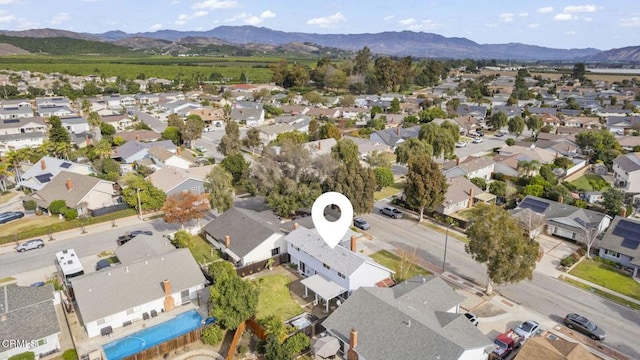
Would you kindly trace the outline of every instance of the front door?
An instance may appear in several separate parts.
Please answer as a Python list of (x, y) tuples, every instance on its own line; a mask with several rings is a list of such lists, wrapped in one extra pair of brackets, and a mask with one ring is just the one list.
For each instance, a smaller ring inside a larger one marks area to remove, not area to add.
[(303, 275), (306, 274), (306, 266), (304, 262), (300, 262), (300, 270)]

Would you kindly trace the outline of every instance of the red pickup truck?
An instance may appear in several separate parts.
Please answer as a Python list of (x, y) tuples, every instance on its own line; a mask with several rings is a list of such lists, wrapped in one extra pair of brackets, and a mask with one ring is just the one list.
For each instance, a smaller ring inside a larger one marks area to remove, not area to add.
[(518, 334), (513, 330), (508, 330), (507, 332), (498, 335), (494, 341), (494, 344), (497, 346), (494, 350), (492, 354), (492, 359), (498, 359), (502, 360), (507, 358), (513, 351), (521, 346), (525, 339), (524, 337)]

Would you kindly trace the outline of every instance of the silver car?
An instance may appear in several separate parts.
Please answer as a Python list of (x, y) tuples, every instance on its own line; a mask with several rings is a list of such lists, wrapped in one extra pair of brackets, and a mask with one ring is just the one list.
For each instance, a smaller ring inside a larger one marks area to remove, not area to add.
[(44, 241), (41, 239), (34, 239), (27, 241), (17, 245), (16, 248), (15, 248), (17, 252), (23, 252), (28, 250), (37, 249), (44, 247)]

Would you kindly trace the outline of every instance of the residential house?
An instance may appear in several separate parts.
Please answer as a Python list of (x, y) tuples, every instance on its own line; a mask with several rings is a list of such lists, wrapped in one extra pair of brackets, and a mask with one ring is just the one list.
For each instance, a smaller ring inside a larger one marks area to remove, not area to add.
[(456, 112), (460, 117), (464, 117), (469, 116), (473, 118), (478, 121), (484, 121), (486, 117), (487, 111), (486, 106), (476, 105), (469, 105), (461, 104), (456, 108)]
[(485, 157), (478, 157), (470, 156), (461, 162), (459, 158), (454, 161), (450, 161), (444, 164), (442, 169), (444, 175), (448, 178), (463, 176), (469, 179), (477, 178), (481, 178), (488, 181), (494, 171), (495, 163), (492, 159)]
[(279, 134), (290, 132), (295, 130), (293, 126), (287, 123), (277, 123), (279, 124), (263, 125), (256, 128), (259, 130), (259, 137), (263, 143), (268, 143), (275, 140)]
[[(349, 242), (348, 248), (339, 244), (332, 248), (328, 246), (315, 229), (311, 230), (299, 225), (285, 237), (287, 244), (287, 252), (290, 256), (290, 262), (296, 265), (299, 273), (308, 278), (302, 281), (307, 282), (306, 286), (327, 302), (338, 295), (345, 294), (349, 295), (361, 287), (388, 286), (393, 283), (391, 279), (394, 272), (357, 250), (357, 233), (348, 231), (344, 238)], [(332, 293), (330, 298), (325, 292), (329, 282), (336, 292), (340, 291), (340, 294)], [(319, 278), (317, 282), (309, 279), (314, 277)]]
[(212, 170), (215, 165), (206, 165), (208, 166), (192, 167), (185, 169), (173, 166), (166, 166), (159, 169), (147, 177), (150, 182), (169, 196), (187, 191), (195, 194), (199, 194), (207, 192), (205, 185), (207, 176)]
[(622, 148), (623, 149), (629, 152), (632, 152), (634, 148), (640, 146), (640, 136), (618, 136), (617, 139), (618, 142)]
[(605, 259), (612, 260), (621, 265), (632, 269), (632, 276), (636, 278), (640, 277), (639, 271), (640, 267), (640, 221), (636, 219), (616, 216), (606, 232), (595, 244), (599, 251), (599, 256)]
[(139, 160), (146, 158), (149, 158), (149, 150), (152, 146), (161, 147), (170, 151), (176, 151), (176, 147), (171, 140), (167, 140), (144, 143), (137, 140), (129, 141), (120, 146), (115, 148), (111, 157), (124, 163), (128, 164), (132, 164)]
[(601, 126), (600, 122), (598, 117), (573, 116), (566, 116), (563, 121), (563, 126), (568, 127), (574, 127), (587, 129), (594, 128), (600, 128)]
[(65, 118), (61, 118), (61, 123), (62, 127), (66, 128), (70, 133), (78, 134), (90, 131), (88, 120), (84, 117), (67, 117)]
[(468, 134), (471, 132), (482, 128), (482, 124), (479, 123), (478, 120), (470, 116), (466, 116), (460, 117), (460, 116), (453, 119), (452, 120), (456, 122), (458, 124), (461, 133)]
[(112, 94), (103, 98), (107, 104), (108, 108), (113, 109), (118, 109), (134, 107), (136, 104), (136, 100), (134, 96), (116, 94)]
[(478, 196), (483, 197), (484, 191), (475, 185), (469, 180), (463, 176), (447, 179), (448, 188), (443, 203), (436, 208), (435, 212), (445, 215), (449, 215), (465, 209), (471, 208), (478, 200), (483, 202), (495, 199), (495, 196), (488, 194), (489, 196), (481, 200), (477, 198)]
[[(551, 126), (555, 128), (559, 127), (562, 123), (560, 119), (555, 115), (548, 112), (544, 112), (541, 114), (539, 114), (542, 118), (544, 124), (547, 125)], [(545, 109), (550, 109), (548, 108), (542, 108)]]
[(187, 116), (191, 115), (195, 115), (199, 116), (204, 122), (206, 126), (213, 126), (213, 124), (217, 122), (224, 121), (224, 109), (209, 107), (203, 107), (189, 110)]
[(343, 139), (348, 139), (355, 143), (358, 148), (359, 154), (361, 160), (365, 160), (369, 154), (377, 153), (392, 153), (391, 147), (388, 145), (363, 138), (348, 136), (344, 136)]
[(29, 118), (34, 116), (33, 110), (29, 101), (23, 101), (11, 103), (3, 100), (0, 104), (0, 120), (15, 119), (25, 118)]
[(382, 95), (381, 93), (379, 100), (384, 101), (388, 101), (390, 102), (394, 100), (394, 99), (398, 99), (400, 102), (404, 102), (406, 100), (406, 96), (404, 94), (398, 93), (383, 93)]
[(161, 134), (151, 130), (134, 130), (130, 131), (119, 132), (114, 135), (114, 137), (120, 137), (125, 143), (133, 141), (152, 142), (158, 142), (161, 138)]
[(210, 222), (203, 228), (207, 241), (220, 250), (238, 267), (265, 260), (286, 252), (286, 245), (283, 232), (279, 229), (280, 219), (269, 210), (255, 211), (234, 206)]
[(61, 106), (71, 108), (71, 102), (68, 97), (58, 96), (56, 97), (36, 97), (35, 102), (36, 107), (40, 112), (40, 108)]
[(370, 117), (370, 110), (359, 107), (344, 107), (340, 108), (341, 113), (341, 117), (346, 119), (350, 119), (361, 120), (366, 122)]
[(102, 122), (108, 124), (112, 125), (117, 131), (122, 131), (132, 126), (133, 126), (133, 119), (126, 114), (115, 114), (117, 115), (102, 116)]
[(608, 117), (606, 120), (606, 126), (610, 131), (621, 135), (627, 132), (640, 125), (640, 116), (625, 116), (623, 117)]
[(336, 108), (329, 109), (327, 108), (313, 107), (305, 114), (309, 116), (322, 119), (334, 119), (339, 117), (340, 115), (340, 110)]
[(36, 191), (41, 189), (62, 171), (66, 171), (84, 175), (89, 175), (96, 172), (91, 165), (85, 164), (80, 164), (65, 160), (46, 156), (34, 164), (21, 164), (20, 169), (20, 174), (17, 174), (19, 178), (18, 187), (27, 188), (33, 191)]
[(395, 151), (396, 146), (410, 138), (417, 138), (420, 130), (420, 126), (412, 126), (414, 127), (404, 128), (399, 127), (393, 128), (380, 130), (375, 132), (370, 135), (369, 139), (374, 142), (384, 144), (389, 146)]
[(30, 195), (28, 198), (34, 200), (41, 209), (48, 209), (52, 201), (59, 200), (64, 200), (68, 207), (78, 210), (78, 215), (86, 215), (95, 210), (117, 205), (118, 203), (114, 186), (116, 183), (91, 176), (83, 175), (67, 171), (61, 171), (49, 182), (41, 189)]
[(363, 287), (357, 291), (324, 320), (322, 325), (330, 336), (336, 337), (341, 342), (341, 351), (348, 359), (386, 359), (421, 360), (425, 359), (425, 353), (442, 360), (486, 359), (485, 349), (491, 345), (490, 339), (479, 331), (462, 313), (458, 313), (463, 296), (458, 294), (440, 277), (426, 277), (416, 276), (391, 288)]
[[(519, 165), (521, 161), (528, 161), (526, 162), (536, 161), (541, 165), (553, 162), (556, 157), (556, 153), (545, 149), (541, 149), (534, 146), (526, 147), (525, 146), (513, 145), (499, 149), (499, 154), (492, 159), (495, 161), (494, 173), (501, 173), (506, 176), (513, 177), (517, 177), (521, 175)], [(529, 175), (537, 175), (537, 170), (533, 170)]]
[(290, 125), (296, 130), (304, 133), (308, 133), (309, 125), (311, 120), (309, 116), (303, 115), (287, 115), (285, 116), (279, 116), (275, 118), (275, 124), (285, 123)]
[(79, 316), (89, 338), (110, 332), (117, 328), (127, 326), (136, 321), (144, 320), (170, 312), (176, 314), (181, 312), (181, 306), (195, 301), (198, 291), (204, 288), (206, 280), (199, 266), (188, 249), (176, 249), (160, 236), (140, 235), (118, 248), (116, 253), (121, 264), (103, 270), (90, 273), (71, 279)]
[(249, 127), (254, 127), (263, 125), (265, 120), (265, 111), (261, 108), (258, 109), (254, 108), (233, 108), (230, 114), (230, 118), (241, 123), (245, 124)]
[(39, 108), (38, 107), (37, 116), (48, 117), (57, 116), (61, 118), (78, 116), (76, 112), (65, 106), (47, 106)]
[(611, 217), (606, 214), (565, 204), (561, 197), (558, 202), (529, 195), (518, 204), (517, 208), (522, 209), (530, 209), (536, 213), (544, 215), (546, 224), (546, 234), (553, 235), (565, 238), (579, 242), (585, 242), (585, 229), (597, 228), (600, 232), (607, 229), (611, 222)]
[(196, 158), (188, 151), (184, 151), (178, 146), (175, 153), (160, 146), (151, 146), (148, 150), (149, 158), (153, 160), (154, 164), (159, 167), (171, 166), (183, 169), (187, 169), (192, 166), (196, 166)]
[(303, 144), (304, 147), (309, 150), (312, 158), (315, 158), (321, 155), (331, 154), (331, 150), (338, 142), (333, 138), (326, 138), (328, 139), (323, 139), (315, 141), (308, 142)]
[(176, 114), (185, 118), (191, 111), (202, 108), (202, 105), (196, 102), (191, 102), (180, 100), (168, 103), (164, 105), (167, 114)]
[(497, 106), (494, 106), (492, 113), (502, 112), (510, 119), (517, 116), (522, 116), (522, 111), (520, 107), (519, 106), (511, 105), (501, 105)]
[(529, 337), (518, 352), (516, 358), (518, 360), (537, 360), (541, 359), (550, 360), (599, 360), (600, 358), (594, 355), (581, 343), (569, 341), (549, 333), (542, 336)]
[(524, 235), (530, 238), (530, 239), (534, 239), (544, 231), (545, 223), (545, 219), (543, 214), (537, 213), (529, 208), (517, 208), (509, 210), (509, 211), (512, 216), (519, 222), (524, 232)]
[(307, 115), (307, 114), (310, 109), (310, 107), (305, 105), (283, 105), (281, 108), (283, 112), (283, 114), (289, 114), (294, 116), (297, 115)]
[(4, 119), (0, 120), (0, 153), (8, 151), (12, 149), (16, 149), (39, 146), (43, 143), (45, 134), (47, 130), (47, 125), (42, 117), (22, 117), (18, 118)]
[(637, 153), (630, 153), (620, 156), (613, 160), (613, 173), (616, 186), (621, 188), (625, 193), (640, 193), (640, 153), (636, 152)]
[(0, 340), (0, 359), (6, 359), (16, 355), (32, 351), (37, 359), (61, 350), (59, 336), (61, 332), (56, 313), (55, 305), (60, 303), (54, 295), (55, 290), (52, 284), (47, 284), (41, 287), (26, 287), (14, 285), (0, 286)]
[[(408, 115), (404, 114), (394, 114), (380, 113), (376, 113), (374, 117), (374, 120), (385, 119), (386, 123), (385, 127), (388, 128), (393, 128), (398, 127), (403, 124), (404, 118)], [(364, 125), (368, 122), (366, 121), (362, 121), (361, 124)]]

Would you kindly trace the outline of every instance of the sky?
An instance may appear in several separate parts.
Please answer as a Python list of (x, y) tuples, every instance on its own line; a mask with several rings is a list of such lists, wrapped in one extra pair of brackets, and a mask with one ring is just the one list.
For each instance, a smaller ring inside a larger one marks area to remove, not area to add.
[(315, 1), (303, 0), (45, 0), (0, 0), (0, 30), (20, 30), (50, 28), (95, 34), (115, 30), (131, 33), (163, 30), (204, 31), (223, 25), (251, 25), (289, 32), (337, 34), (379, 33), (385, 31), (418, 31), (438, 34), (447, 37), (463, 37), (480, 44), (500, 44), (514, 42), (562, 49), (594, 47), (601, 50), (640, 45), (640, 0), (541, 1), (537, 0), (326, 0)]

